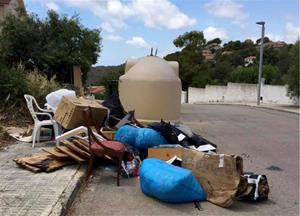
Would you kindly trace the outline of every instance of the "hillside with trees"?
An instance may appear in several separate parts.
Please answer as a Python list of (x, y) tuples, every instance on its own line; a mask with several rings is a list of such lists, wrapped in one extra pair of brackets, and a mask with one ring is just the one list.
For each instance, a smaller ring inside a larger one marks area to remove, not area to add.
[[(169, 54), (164, 57), (167, 60), (171, 60), (178, 61), (180, 66), (180, 77), (182, 81), (183, 89), (186, 90), (189, 86), (196, 87), (205, 87), (206, 84), (217, 85), (224, 85), (228, 82), (257, 83), (260, 39), (255, 42), (248, 39), (244, 41), (230, 41), (222, 45), (221, 39), (217, 38), (207, 41), (201, 31), (191, 31), (177, 37), (173, 42), (176, 47), (181, 49), (181, 51)], [(274, 42), (265, 36), (264, 41), (264, 48), (263, 75), (266, 84), (271, 84), (278, 85), (289, 84), (289, 88), (293, 95), (299, 95), (299, 40), (294, 44), (287, 44), (284, 42)]]
[(123, 74), (124, 72), (124, 63), (123, 65), (113, 66), (96, 66), (92, 67), (88, 74), (87, 80), (86, 81), (86, 85), (105, 85), (107, 80), (118, 80), (119, 76)]

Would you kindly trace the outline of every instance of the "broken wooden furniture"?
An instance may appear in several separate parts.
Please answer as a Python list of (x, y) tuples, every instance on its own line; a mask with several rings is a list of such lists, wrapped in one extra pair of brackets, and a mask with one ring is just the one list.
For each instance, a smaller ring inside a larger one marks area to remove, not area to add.
[[(56, 138), (59, 134), (59, 126), (55, 120), (54, 121), (49, 111), (50, 110), (47, 110), (40, 108), (36, 101), (36, 100), (33, 96), (25, 94), (24, 97), (26, 101), (27, 105), (28, 108), (34, 121), (34, 127), (32, 135), (32, 148), (33, 146), (34, 148), (36, 140), (39, 144), (40, 139), (40, 135), (41, 127), (46, 126), (53, 126), (54, 131), (54, 135)], [(43, 116), (41, 115), (48, 116), (50, 120), (46, 120), (40, 121), (37, 116)], [(36, 108), (39, 112), (36, 112), (34, 108), (34, 104)], [(56, 143), (57, 147), (59, 144), (59, 143), (57, 140)]]
[[(87, 136), (88, 130), (85, 126), (80, 126), (76, 128), (75, 128), (60, 135), (56, 137), (57, 142), (58, 141), (61, 141), (66, 140), (77, 135), (82, 134), (86, 134)], [(103, 136), (103, 137), (96, 132), (93, 132), (96, 137), (100, 140), (105, 140), (105, 134), (101, 133)], [(100, 131), (100, 127), (97, 127), (96, 130), (97, 131), (99, 132)]]
[[(104, 140), (99, 140), (95, 134), (92, 130), (92, 127), (96, 127), (95, 122), (93, 118), (92, 111), (90, 107), (83, 109), (83, 114), (86, 122), (86, 126), (88, 131), (89, 145), (89, 147), (91, 155), (88, 168), (87, 179), (88, 179), (92, 172), (93, 167), (94, 163), (96, 157), (102, 157), (106, 156), (117, 163), (118, 164), (117, 181), (117, 186), (119, 186), (119, 179), (120, 177), (122, 160), (125, 149), (125, 148), (124, 144), (116, 141)], [(99, 129), (100, 135), (101, 133)]]
[(62, 140), (61, 143), (63, 145), (52, 148), (47, 148), (41, 149), (44, 151), (33, 155), (14, 159), (14, 160), (20, 167), (24, 168), (33, 172), (51, 172), (61, 168), (65, 166), (77, 163), (81, 164), (89, 160), (91, 155), (89, 149), (89, 142), (82, 137), (78, 136), (74, 136), (68, 140)]
[(39, 172), (51, 172), (61, 168), (61, 167), (73, 164), (76, 162), (65, 155), (64, 154), (59, 157), (54, 157), (53, 155), (46, 152), (42, 152), (34, 155), (15, 159), (14, 160), (18, 165), (26, 169), (36, 173)]

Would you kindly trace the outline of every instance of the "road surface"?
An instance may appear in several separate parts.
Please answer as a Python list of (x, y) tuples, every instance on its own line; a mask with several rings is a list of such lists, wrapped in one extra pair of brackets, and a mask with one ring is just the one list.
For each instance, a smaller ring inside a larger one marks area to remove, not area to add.
[(219, 153), (236, 154), (241, 155), (244, 160), (244, 170), (267, 175), (270, 187), (269, 201), (258, 203), (253, 203), (238, 201), (234, 203), (234, 205), (227, 209), (219, 207), (208, 202), (202, 202), (201, 205), (204, 210), (200, 212), (194, 208), (193, 204), (185, 204), (175, 205), (163, 203), (143, 195), (139, 188), (139, 183), (137, 178), (127, 179), (122, 178), (120, 187), (116, 187), (115, 174), (107, 172), (96, 171), (94, 177), (82, 191), (75, 200), (73, 206), (69, 212), (71, 216), (80, 215), (299, 215), (299, 115), (291, 113), (245, 106), (217, 105), (183, 105), (181, 117), (181, 121), (192, 128), (196, 132), (218, 145)]

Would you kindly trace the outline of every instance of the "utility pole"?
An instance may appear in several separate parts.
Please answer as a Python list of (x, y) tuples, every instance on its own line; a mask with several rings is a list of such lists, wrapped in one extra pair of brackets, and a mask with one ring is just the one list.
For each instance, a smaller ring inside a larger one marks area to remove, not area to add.
[(258, 88), (257, 95), (257, 105), (260, 105), (261, 91), (261, 83), (262, 71), (263, 55), (263, 50), (264, 38), (265, 26), (265, 22), (263, 21), (259, 21), (261, 22), (257, 22), (255, 23), (262, 26), (261, 36), (260, 53), (259, 65), (258, 82), (258, 86), (257, 90)]

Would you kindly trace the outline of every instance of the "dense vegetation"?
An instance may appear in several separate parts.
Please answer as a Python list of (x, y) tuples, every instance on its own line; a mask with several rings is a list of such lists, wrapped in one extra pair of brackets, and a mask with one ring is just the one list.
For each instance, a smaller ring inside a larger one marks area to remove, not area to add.
[[(181, 51), (169, 54), (164, 59), (178, 61), (180, 66), (180, 76), (183, 85), (183, 89), (187, 89), (190, 86), (199, 87), (203, 87), (207, 84), (219, 84), (223, 85), (229, 82), (257, 83), (258, 69), (259, 49), (260, 39), (255, 42), (250, 40), (240, 41), (230, 41), (221, 46), (222, 41), (218, 38), (207, 41), (201, 31), (191, 31), (177, 37), (173, 42), (176, 47), (181, 48)], [(279, 47), (272, 46), (270, 39), (266, 37), (263, 42), (270, 44), (264, 47), (263, 75), (266, 84), (289, 84), (290, 92), (294, 95), (299, 95), (299, 41), (294, 44), (284, 44)], [(255, 56), (256, 60), (249, 64), (245, 64), (245, 59), (250, 56)], [(213, 58), (206, 60), (203, 51), (208, 51)]]
[(65, 15), (59, 16), (55, 11), (48, 11), (47, 16), (43, 21), (34, 14), (17, 16), (9, 15), (0, 23), (0, 107), (5, 108), (18, 104), (18, 101), (24, 101), (23, 96), (25, 93), (29, 93), (38, 98), (44, 98), (44, 96), (58, 87), (61, 83), (71, 83), (71, 74), (73, 65), (79, 65), (82, 70), (84, 82), (88, 72), (93, 64), (95, 64), (101, 50), (101, 39), (99, 30), (91, 30), (86, 28), (80, 24), (78, 16), (69, 17)]

